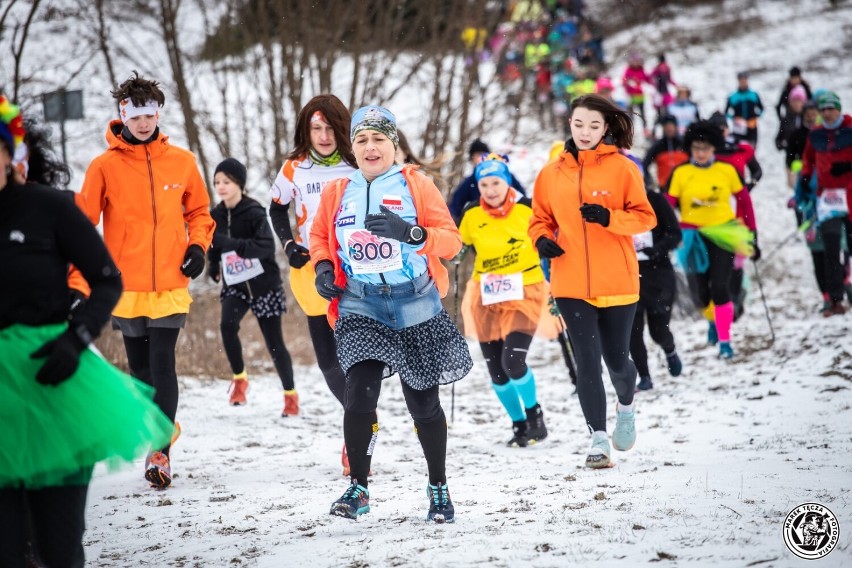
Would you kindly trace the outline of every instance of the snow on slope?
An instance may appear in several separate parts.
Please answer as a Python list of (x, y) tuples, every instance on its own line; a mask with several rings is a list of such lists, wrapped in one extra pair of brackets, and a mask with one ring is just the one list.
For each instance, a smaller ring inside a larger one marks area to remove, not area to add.
[[(503, 447), (511, 426), (494, 396), (477, 345), (470, 344), (477, 366), (456, 388), (455, 420), (450, 429), (448, 476), (459, 519), (453, 526), (425, 526), (425, 465), (396, 380), (386, 380), (379, 412), (382, 426), (373, 466), (371, 513), (356, 523), (326, 515), (347, 482), (340, 477), (341, 413), (316, 368), (299, 368), (296, 379), (302, 397), (303, 417), (280, 419), (280, 388), (274, 376), (255, 377), (247, 408), (226, 407), (225, 383), (183, 379), (179, 417), (185, 433), (174, 449), (175, 485), (163, 493), (146, 488), (140, 466), (114, 475), (99, 473), (91, 486), (85, 542), (91, 566), (565, 566), (579, 564), (626, 566), (658, 560), (672, 566), (804, 566), (786, 550), (781, 537), (782, 518), (797, 504), (815, 500), (829, 506), (841, 521), (841, 543), (819, 566), (852, 566), (852, 504), (849, 499), (852, 460), (850, 315), (824, 320), (815, 312), (820, 302), (804, 243), (794, 240), (760, 267), (778, 340), (767, 349), (769, 331), (755, 285), (745, 318), (734, 326), (733, 340), (740, 356), (733, 364), (716, 360), (715, 350), (704, 346), (705, 324), (683, 320), (672, 323), (686, 370), (681, 378), (667, 378), (661, 353), (650, 347), (656, 390), (637, 396), (638, 443), (633, 451), (615, 454), (616, 467), (602, 472), (581, 468), (589, 439), (556, 344), (536, 340), (530, 356), (551, 436), (537, 447), (517, 451)], [(690, 85), (704, 113), (722, 107), (739, 69), (752, 69), (752, 85), (772, 107), (790, 66), (800, 64), (813, 87), (833, 87), (852, 108), (852, 81), (848, 59), (852, 5), (829, 11), (823, 2), (726, 1), (721, 9), (686, 9), (672, 20), (626, 31), (606, 41), (609, 55), (623, 54), (635, 46), (650, 56), (666, 48), (676, 80)], [(771, 144), (777, 125), (771, 109), (761, 121), (760, 159), (766, 175), (754, 193), (763, 249), (766, 254), (795, 228), (783, 179), (783, 160)], [(105, 116), (95, 116), (77, 129), (75, 154), (79, 168), (99, 149)], [(551, 143), (552, 132), (535, 136), (536, 120), (524, 123), (524, 139), (539, 139), (525, 149), (539, 164)], [(401, 116), (417, 116), (416, 97), (401, 96), (392, 108)], [(696, 40), (684, 48), (667, 33), (694, 33)], [(530, 184), (538, 166), (512, 163)], [(721, 45), (702, 33), (725, 28), (730, 34)], [(489, 142), (508, 145), (496, 119)], [(734, 12), (747, 16), (748, 30), (731, 23)], [(443, 390), (443, 401), (449, 414), (450, 389)]]

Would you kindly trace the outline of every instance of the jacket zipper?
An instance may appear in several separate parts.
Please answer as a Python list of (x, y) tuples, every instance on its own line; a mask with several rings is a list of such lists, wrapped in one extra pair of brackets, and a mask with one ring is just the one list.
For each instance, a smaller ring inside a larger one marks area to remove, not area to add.
[[(587, 297), (591, 297), (590, 272), (590, 266), (589, 251), (587, 233), (586, 220), (581, 218), (583, 230), (587, 275)], [(579, 202), (583, 205), (582, 189), (583, 162), (580, 162), (578, 192)]]
[[(366, 207), (365, 216), (369, 214), (370, 202), (371, 185), (371, 181), (367, 181), (367, 186)], [(380, 278), (383, 284), (387, 285), (387, 282), (385, 278), (383, 273), (379, 273)]]
[(151, 156), (147, 145), (144, 145), (148, 169), (152, 203), (152, 210), (154, 225), (152, 233), (152, 283), (153, 291), (157, 291), (156, 280), (156, 242), (157, 216), (154, 183)]
[[(227, 215), (227, 234), (230, 239), (232, 237), (231, 232), (231, 210), (226, 207)], [(244, 283), (246, 284), (250, 300), (254, 299), (251, 290), (249, 280)]]

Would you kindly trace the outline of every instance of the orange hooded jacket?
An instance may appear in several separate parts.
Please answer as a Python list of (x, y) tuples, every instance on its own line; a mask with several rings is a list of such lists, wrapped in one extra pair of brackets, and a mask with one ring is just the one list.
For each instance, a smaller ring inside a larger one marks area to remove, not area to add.
[[(640, 169), (612, 145), (601, 143), (595, 149), (579, 151), (576, 159), (570, 151), (562, 152), (558, 158), (546, 164), (536, 179), (533, 195), (533, 216), (530, 221), (529, 234), (534, 244), (542, 236), (555, 240), (566, 253), (551, 260), (551, 290), (553, 296), (589, 300), (596, 298), (639, 294), (639, 270), (632, 236), (651, 230), (656, 224), (656, 217), (648, 201)], [(584, 204), (600, 204), (610, 210), (610, 224), (606, 227), (583, 220), (579, 209)]]
[(76, 196), (76, 203), (94, 225), (98, 225), (102, 212), (104, 241), (121, 273), (125, 292), (157, 292), (187, 288), (190, 280), (179, 271), (188, 246), (195, 243), (205, 251), (210, 246), (215, 225), (209, 211), (209, 197), (192, 152), (168, 144), (168, 137), (160, 133), (159, 138), (151, 143), (135, 145), (127, 143), (119, 135), (123, 127), (121, 120), (113, 120), (106, 131), (108, 150), (94, 159), (87, 170), (81, 191)]
[[(404, 165), (401, 172), (405, 179), (412, 196), (417, 215), (418, 224), (426, 229), (427, 238), (417, 254), (426, 255), (428, 270), (433, 279), (442, 298), (446, 296), (449, 288), (448, 272), (441, 262), (439, 258), (452, 259), (461, 249), (462, 243), (460, 234), (438, 189), (428, 177), (416, 171), (417, 166)], [(335, 284), (344, 288), (347, 278), (342, 268), (338, 252), (340, 245), (337, 239), (335, 227), (335, 220), (349, 179), (343, 178), (330, 182), (323, 190), (321, 200), (310, 233), (310, 251), (311, 261), (314, 267), (323, 260), (332, 261), (335, 272)], [(329, 321), (333, 328), (339, 315), (338, 307), (339, 297), (330, 303), (328, 313)]]

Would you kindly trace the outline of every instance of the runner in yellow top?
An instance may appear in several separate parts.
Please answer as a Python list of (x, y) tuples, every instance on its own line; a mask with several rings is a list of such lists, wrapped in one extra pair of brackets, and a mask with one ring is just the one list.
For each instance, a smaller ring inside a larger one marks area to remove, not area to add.
[(537, 400), (535, 380), (525, 360), (542, 311), (547, 292), (538, 254), (527, 232), (532, 211), (530, 200), (519, 195), (510, 185), (512, 177), (504, 161), (492, 153), (476, 166), (475, 174), (481, 196), (479, 203), (469, 206), (463, 214), (459, 229), (464, 244), (472, 247), (476, 255), (473, 279), (478, 285), (472, 287), (472, 312), (477, 335), (492, 381), (492, 386), (513, 422), (513, 436), (507, 445), (521, 447), (543, 440), (547, 435), (541, 408)]

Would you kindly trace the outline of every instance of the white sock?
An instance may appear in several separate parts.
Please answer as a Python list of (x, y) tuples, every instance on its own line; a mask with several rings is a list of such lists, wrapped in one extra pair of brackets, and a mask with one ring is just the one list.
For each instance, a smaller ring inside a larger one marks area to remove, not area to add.
[(630, 405), (623, 405), (619, 403), (617, 408), (617, 412), (622, 413), (629, 413), (633, 412), (633, 408), (634, 406), (632, 402)]
[(604, 439), (604, 440), (608, 439), (608, 435), (606, 431), (594, 431), (591, 436), (592, 437), (592, 441), (593, 443), (599, 439)]

